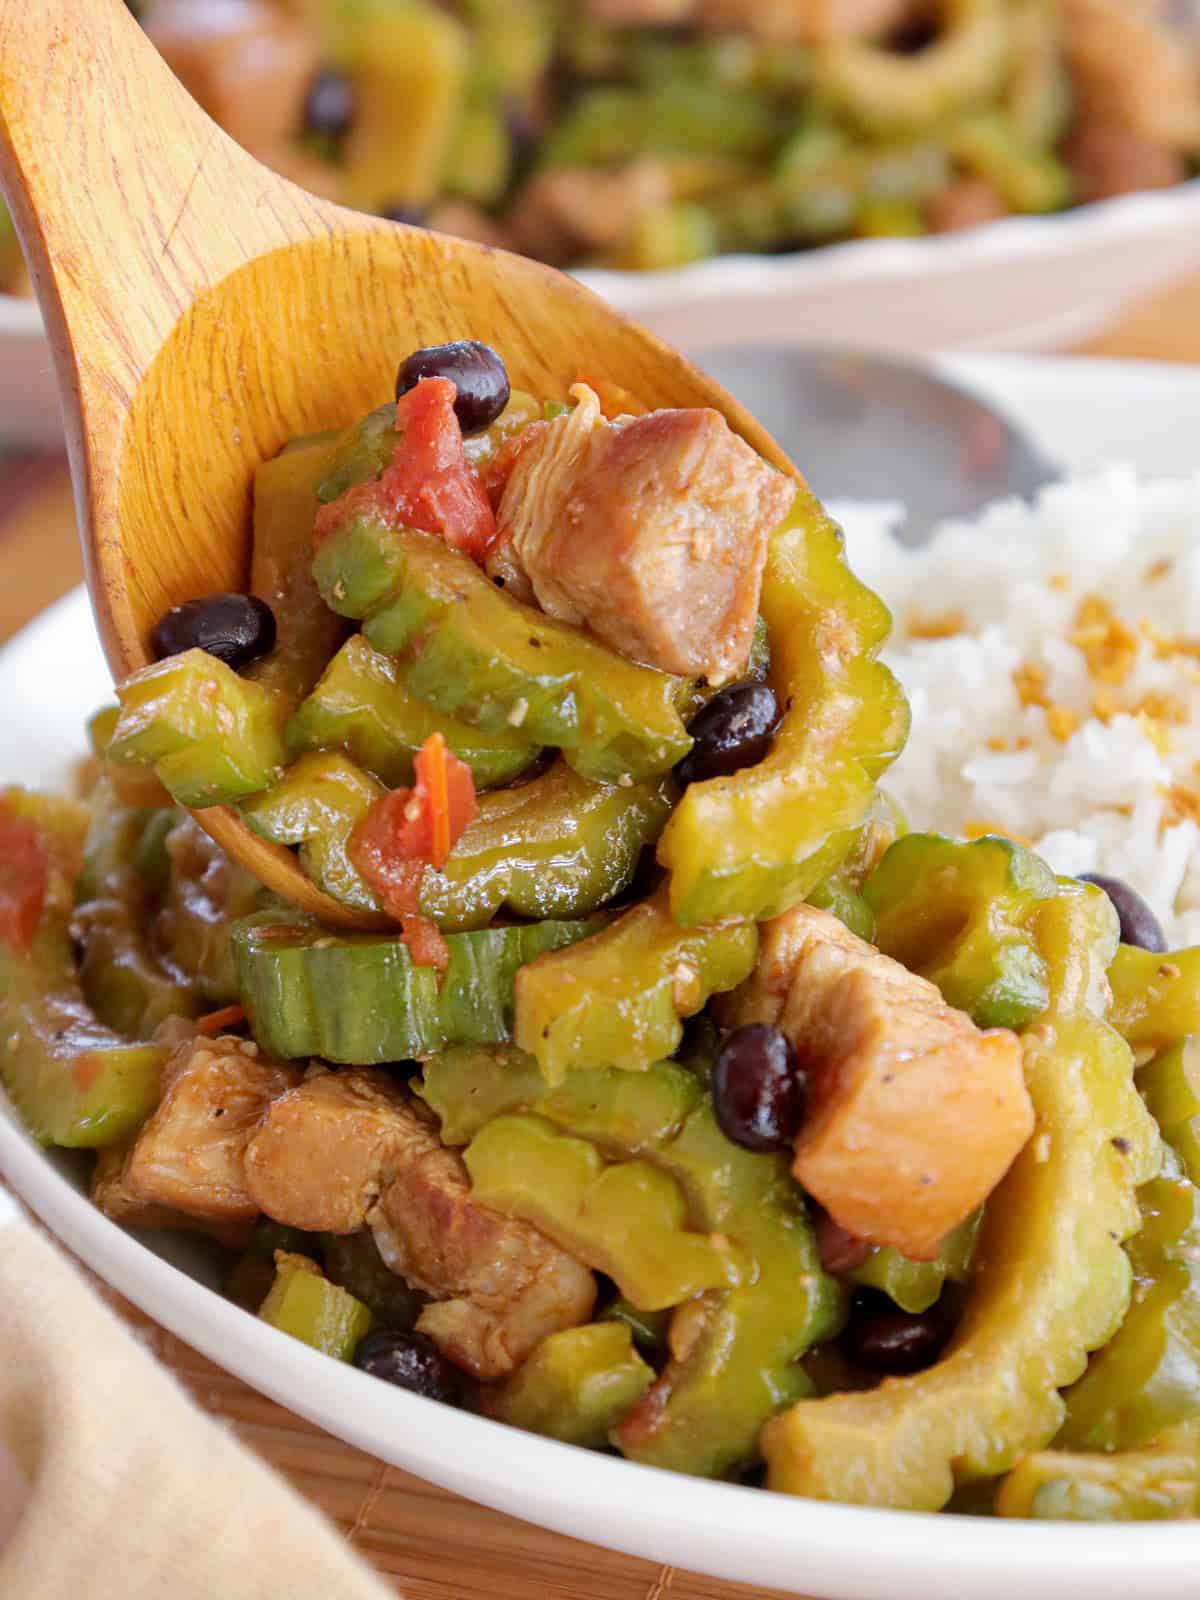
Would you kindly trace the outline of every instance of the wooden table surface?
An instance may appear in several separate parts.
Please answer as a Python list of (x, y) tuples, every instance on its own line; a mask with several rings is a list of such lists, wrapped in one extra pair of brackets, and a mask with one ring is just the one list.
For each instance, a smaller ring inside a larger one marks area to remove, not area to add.
[[(348, 1540), (411, 1600), (748, 1600), (752, 1590), (591, 1548), (481, 1508), (429, 1486), (331, 1438), (212, 1365), (126, 1303), (117, 1304), (206, 1410), (229, 1421), (242, 1438), (333, 1518)], [(0, 477), (0, 640), (81, 579), (69, 484), (61, 463), (47, 460)], [(1084, 348), (1090, 354), (1200, 362), (1200, 279), (1183, 284), (1135, 309), (1120, 325)], [(761, 1590), (757, 1600), (777, 1600)]]

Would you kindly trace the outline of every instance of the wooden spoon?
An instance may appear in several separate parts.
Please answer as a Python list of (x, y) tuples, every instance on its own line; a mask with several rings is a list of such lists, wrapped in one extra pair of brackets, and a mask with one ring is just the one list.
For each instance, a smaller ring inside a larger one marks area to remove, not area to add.
[[(689, 363), (567, 277), (520, 257), (337, 208), (282, 180), (238, 148), (183, 91), (120, 0), (0, 0), (0, 178), (30, 267), (56, 362), (91, 599), (108, 663), (117, 680), (151, 662), (150, 630), (167, 609), (187, 599), (247, 586), (253, 469), (295, 436), (348, 424), (391, 397), (398, 363), (412, 349), (460, 338), (481, 338), (501, 351), (515, 386), (560, 399), (582, 370), (603, 374), (654, 407), (713, 406), (767, 459), (794, 473), (780, 449), (740, 406)], [(318, 892), (289, 851), (263, 841), (229, 808), (196, 813), (208, 833), (271, 889), (334, 926), (379, 926)]]

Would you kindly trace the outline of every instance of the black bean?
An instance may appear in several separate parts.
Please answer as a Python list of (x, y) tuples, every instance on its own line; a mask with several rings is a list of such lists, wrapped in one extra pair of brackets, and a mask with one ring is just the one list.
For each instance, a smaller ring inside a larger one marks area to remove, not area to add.
[(821, 1208), (813, 1206), (812, 1219), (814, 1237), (822, 1265), (826, 1271), (836, 1276), (844, 1275), (863, 1265), (872, 1250), (869, 1243), (849, 1233)]
[(1101, 874), (1091, 873), (1081, 875), (1080, 881), (1091, 883), (1102, 889), (1109, 898), (1117, 912), (1120, 925), (1120, 938), (1123, 943), (1157, 953), (1165, 952), (1168, 946), (1159, 921), (1147, 903), (1134, 889), (1119, 879)]
[(951, 1329), (949, 1319), (937, 1304), (921, 1314), (911, 1314), (900, 1310), (888, 1296), (873, 1290), (865, 1290), (856, 1295), (849, 1322), (840, 1339), (842, 1351), (854, 1364), (887, 1376), (901, 1376), (925, 1370), (936, 1361), (947, 1343)]
[(342, 140), (352, 127), (356, 112), (356, 99), (354, 83), (347, 74), (335, 68), (327, 67), (319, 70), (310, 84), (304, 106), (305, 131), (315, 136), (335, 142)]
[(689, 730), (695, 742), (692, 749), (676, 768), (677, 777), (684, 786), (733, 773), (761, 761), (768, 751), (781, 719), (779, 704), (773, 691), (767, 684), (748, 680), (730, 685), (714, 695), (692, 720)]
[(721, 1129), (732, 1142), (752, 1151), (785, 1150), (791, 1144), (803, 1120), (806, 1098), (805, 1078), (790, 1043), (780, 1030), (764, 1023), (742, 1027), (730, 1035), (719, 1052), (712, 1076), (713, 1107)]
[(153, 630), (152, 644), (159, 659), (197, 648), (203, 650), (236, 669), (269, 652), (274, 646), (276, 638), (276, 620), (270, 607), (256, 597), (226, 592), (187, 602), (168, 611)]
[(458, 1376), (431, 1340), (423, 1334), (384, 1330), (367, 1335), (359, 1345), (354, 1356), (354, 1364), (370, 1375), (424, 1397), (453, 1404), (458, 1401), (460, 1390)]
[(450, 379), (457, 387), (455, 410), (464, 436), (483, 432), (502, 414), (508, 404), (511, 392), (509, 380), (503, 361), (493, 349), (477, 341), (459, 341), (442, 346), (418, 350), (405, 360), (398, 374), (396, 394), (398, 399), (423, 379), (441, 377)]

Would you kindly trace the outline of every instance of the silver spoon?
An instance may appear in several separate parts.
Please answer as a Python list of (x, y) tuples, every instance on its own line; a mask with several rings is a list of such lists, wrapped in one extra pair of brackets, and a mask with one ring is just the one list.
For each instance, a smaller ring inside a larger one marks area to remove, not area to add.
[(796, 349), (746, 345), (697, 355), (695, 360), (746, 406), (776, 439), (823, 499), (896, 500), (908, 506), (908, 518), (897, 536), (910, 546), (922, 544), (940, 519), (973, 515), (997, 497), (1027, 496), (1061, 475), (1007, 417), (963, 388), (923, 367), (894, 358), (835, 348)]

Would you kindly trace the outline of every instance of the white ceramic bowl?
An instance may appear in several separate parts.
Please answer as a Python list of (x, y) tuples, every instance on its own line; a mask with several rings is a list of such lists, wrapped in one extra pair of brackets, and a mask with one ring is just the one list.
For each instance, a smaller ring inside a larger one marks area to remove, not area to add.
[(853, 345), (918, 354), (940, 349), (1031, 351), (1061, 349), (1103, 329), (1127, 304), (1200, 266), (1200, 179), (1167, 190), (1137, 194), (1052, 216), (1012, 218), (956, 234), (910, 239), (854, 241), (809, 252), (775, 257), (730, 257), (660, 274), (588, 273), (584, 280), (669, 341), (686, 349), (765, 340)]
[[(1010, 219), (956, 235), (907, 240), (864, 240), (778, 257), (728, 257), (663, 274), (583, 273), (584, 281), (669, 341), (684, 350), (765, 340), (853, 345), (920, 353), (939, 349), (1034, 351), (1062, 348), (1104, 327), (1131, 301), (1200, 266), (1200, 179), (1166, 191), (1139, 194), (1050, 217)], [(53, 370), (35, 304), (0, 295), (0, 440), (43, 442), (58, 438), (59, 423)]]
[[(323, 1357), (240, 1311), (213, 1292), (214, 1260), (196, 1240), (126, 1233), (96, 1212), (84, 1196), (84, 1161), (38, 1150), (4, 1114), (0, 1099), (0, 1174), (84, 1261), (162, 1324), (209, 1358), (328, 1430), (383, 1459), (486, 1504), (554, 1529), (665, 1563), (828, 1600), (1089, 1600), (1194, 1600), (1200, 1563), (1200, 1522), (1146, 1527), (1058, 1526), (870, 1511), (810, 1502), (668, 1474), (543, 1440), (403, 1393)], [(968, 359), (950, 364), (956, 376), (1000, 403), (1029, 427), (1048, 455), (1082, 470), (1121, 455), (1154, 472), (1194, 469), (1194, 419), (1200, 412), (1200, 370), (1139, 365)], [(107, 677), (81, 592), (56, 605), (0, 653), (0, 782), (61, 784), (80, 748), (82, 719), (106, 693)]]

